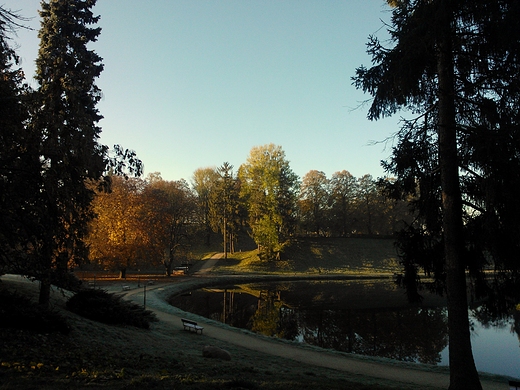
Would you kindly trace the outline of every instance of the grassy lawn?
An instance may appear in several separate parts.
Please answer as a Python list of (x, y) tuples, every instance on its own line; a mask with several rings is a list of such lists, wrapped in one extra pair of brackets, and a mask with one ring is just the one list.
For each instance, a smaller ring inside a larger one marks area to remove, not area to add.
[[(228, 259), (221, 259), (213, 269), (213, 273), (226, 274), (247, 274), (251, 273), (272, 274), (361, 274), (374, 273), (394, 273), (400, 270), (393, 239), (361, 238), (305, 238), (296, 240), (284, 253), (281, 260), (275, 261), (264, 261), (259, 259), (257, 250), (237, 252), (228, 255)], [(217, 252), (210, 252), (203, 259), (208, 257)]]

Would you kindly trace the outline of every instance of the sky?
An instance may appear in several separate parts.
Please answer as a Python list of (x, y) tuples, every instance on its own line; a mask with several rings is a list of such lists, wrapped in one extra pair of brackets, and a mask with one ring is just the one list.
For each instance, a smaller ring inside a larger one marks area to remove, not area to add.
[[(301, 178), (311, 170), (322, 171), (330, 178), (334, 172), (346, 170), (357, 178), (369, 173), (375, 178), (385, 175), (380, 162), (391, 155), (392, 142), (383, 142), (398, 130), (398, 117), (373, 122), (366, 119), (368, 105), (362, 103), (371, 97), (354, 88), (351, 78), (360, 65), (370, 66), (370, 58), (366, 52), (367, 37), (372, 34), (386, 40), (385, 24), (391, 17), (385, 0), (99, 0), (92, 11), (101, 17), (97, 25), (102, 28), (98, 41), (88, 46), (103, 58), (104, 70), (97, 83), (104, 93), (98, 108), (104, 118), (99, 124), (102, 128), (101, 143), (111, 146), (115, 144), (134, 150), (145, 165), (145, 175), (159, 171), (164, 180), (191, 180), (195, 169), (221, 166), (225, 161), (234, 166), (235, 172), (247, 159), (251, 148), (272, 143), (282, 147), (292, 170)], [(13, 39), (28, 81), (34, 86), (35, 61), (39, 43), (37, 32), (40, 27), (39, 0), (1, 0), (1, 5), (31, 19), (26, 25), (34, 30), (19, 30)]]

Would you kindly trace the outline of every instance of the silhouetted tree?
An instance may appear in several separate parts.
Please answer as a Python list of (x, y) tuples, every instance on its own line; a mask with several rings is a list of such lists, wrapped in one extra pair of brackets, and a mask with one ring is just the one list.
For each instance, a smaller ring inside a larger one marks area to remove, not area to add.
[(40, 188), (39, 183), (40, 162), (38, 157), (39, 137), (26, 126), (29, 115), (28, 103), (32, 92), (24, 82), (24, 75), (19, 65), (19, 59), (10, 43), (9, 34), (14, 32), (25, 20), (16, 14), (0, 6), (0, 195), (0, 271), (27, 273), (32, 268), (34, 249), (37, 245), (37, 238), (42, 232), (36, 200)]
[(418, 115), (405, 123), (398, 135), (399, 142), (385, 168), (398, 177), (392, 188), (404, 197), (412, 194), (415, 198), (413, 204), (418, 216), (417, 222), (401, 235), (400, 243), (405, 271), (404, 279), (409, 287), (418, 287), (418, 266), (435, 277), (434, 290), (447, 292), (449, 321), (450, 389), (481, 389), (471, 350), (466, 283), (466, 270), (470, 273), (480, 291), (492, 292), (481, 271), (488, 265), (499, 271), (492, 280), (495, 287), (504, 279), (517, 278), (518, 262), (516, 258), (520, 236), (517, 221), (520, 214), (518, 203), (513, 200), (520, 188), (517, 173), (520, 169), (518, 123), (520, 28), (520, 4), (513, 0), (496, 1), (442, 0), (401, 0), (391, 2), (394, 7), (390, 32), (393, 46), (385, 49), (375, 37), (370, 38), (368, 50), (374, 60), (371, 68), (360, 67), (354, 80), (356, 85), (374, 97), (368, 117), (374, 119), (394, 114), (398, 109), (405, 108)]

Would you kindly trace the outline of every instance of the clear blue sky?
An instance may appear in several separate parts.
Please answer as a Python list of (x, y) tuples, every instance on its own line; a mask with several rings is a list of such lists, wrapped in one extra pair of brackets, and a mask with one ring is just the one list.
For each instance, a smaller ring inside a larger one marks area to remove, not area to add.
[[(371, 34), (386, 37), (383, 22), (391, 17), (385, 0), (99, 0), (93, 12), (101, 16), (99, 25), (103, 29), (98, 41), (91, 46), (103, 59), (105, 69), (97, 83), (105, 95), (98, 107), (103, 117), (101, 142), (108, 145), (119, 144), (136, 151), (145, 164), (145, 173), (160, 172), (165, 180), (190, 179), (197, 168), (220, 165), (226, 161), (238, 168), (247, 158), (252, 147), (272, 143), (282, 146), (294, 172), (301, 177), (311, 170), (324, 171), (329, 178), (335, 171), (348, 170), (357, 178), (367, 173), (380, 178), (384, 173), (379, 162), (391, 155), (390, 144), (371, 145), (371, 141), (382, 141), (398, 129), (398, 117), (370, 123), (366, 118), (367, 107), (356, 109), (362, 101), (370, 97), (352, 87), (351, 78), (359, 64), (370, 65), (370, 59), (366, 52), (367, 37)], [(15, 38), (27, 78), (33, 78), (38, 47), (37, 31), (19, 31)], [(39, 30), (39, 0), (3, 0), (2, 5), (32, 19), (27, 25)]]

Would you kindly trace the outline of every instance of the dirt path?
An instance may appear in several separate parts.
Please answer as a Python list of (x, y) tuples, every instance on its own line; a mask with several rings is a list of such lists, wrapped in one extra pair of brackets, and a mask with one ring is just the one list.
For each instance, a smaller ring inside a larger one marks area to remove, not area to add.
[[(205, 328), (201, 337), (208, 339), (208, 345), (213, 338), (222, 341), (227, 344), (232, 344), (252, 350), (304, 363), (317, 367), (324, 367), (373, 378), (377, 378), (410, 384), (423, 387), (443, 388), (447, 389), (449, 385), (449, 376), (446, 369), (432, 367), (430, 371), (419, 365), (412, 365), (404, 363), (385, 363), (361, 357), (314, 348), (298, 346), (293, 344), (256, 335), (218, 323), (198, 317), (197, 322)], [(182, 329), (181, 317), (187, 315), (178, 309), (172, 307), (165, 302), (165, 298), (177, 291), (203, 284), (206, 279), (208, 282), (214, 278), (202, 277), (200, 278), (188, 278), (182, 281), (169, 285), (156, 285), (148, 287), (147, 296), (147, 308), (154, 311), (160, 321), (177, 330)], [(486, 378), (482, 380), (483, 390), (504, 390), (509, 389), (507, 380), (502, 379), (495, 381)], [(209, 260), (196, 275), (206, 276), (220, 256), (216, 255)], [(135, 290), (126, 294), (128, 298), (142, 303), (144, 299), (142, 290)]]
[(202, 266), (198, 271), (193, 274), (196, 276), (204, 276), (208, 274), (212, 269), (217, 262), (217, 261), (223, 257), (223, 253), (217, 253), (210, 258), (211, 259), (206, 260)]

